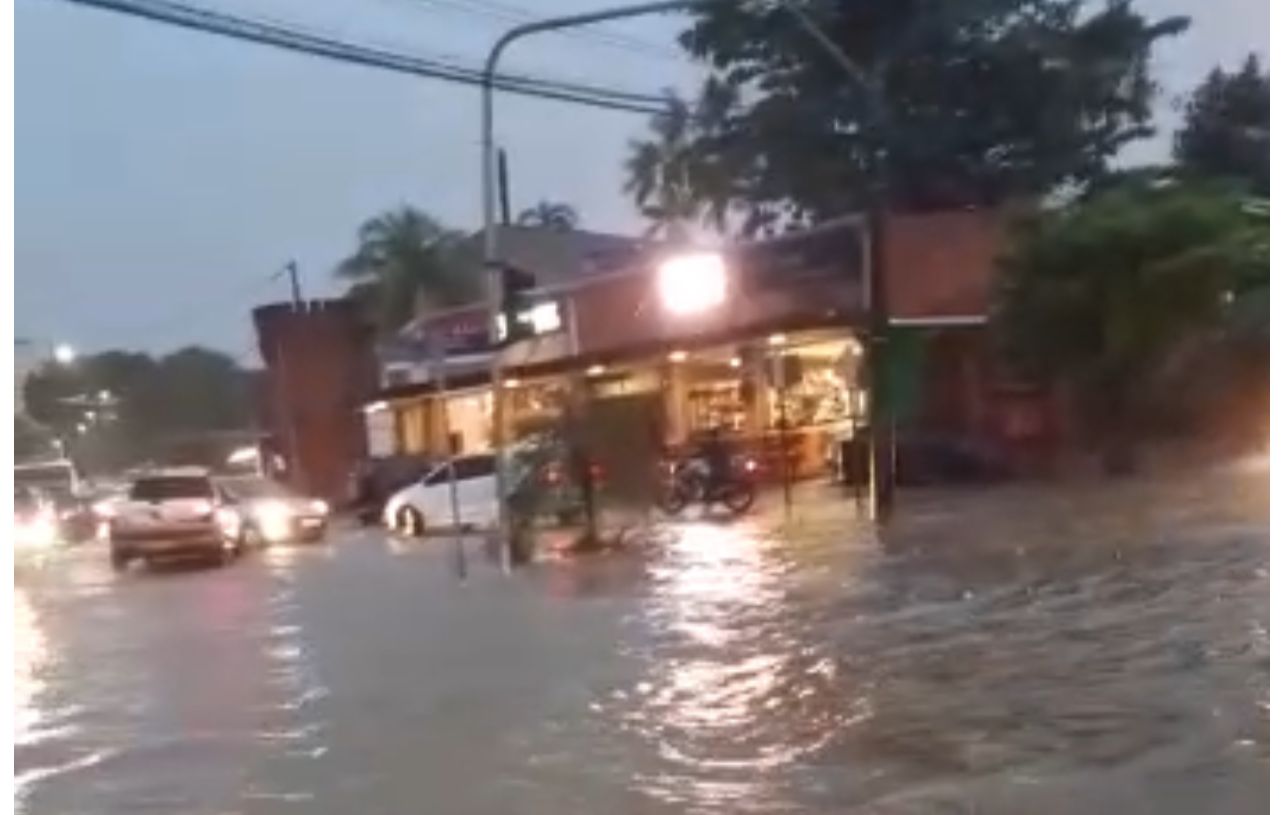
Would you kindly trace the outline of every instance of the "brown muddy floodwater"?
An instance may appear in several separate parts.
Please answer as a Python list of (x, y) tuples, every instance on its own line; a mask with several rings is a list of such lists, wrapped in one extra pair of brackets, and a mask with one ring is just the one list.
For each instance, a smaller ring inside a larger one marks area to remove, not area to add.
[(19, 813), (86, 813), (648, 813), (659, 812), (1084, 813), (1244, 813), (1265, 811), (1268, 789), (1268, 470), (1260, 458), (1163, 481), (905, 493), (897, 520), (879, 537), (859, 523), (847, 503), (807, 493), (789, 526), (769, 500), (756, 517), (733, 526), (696, 519), (659, 530), (654, 542), (607, 555), (547, 561), (506, 576), (469, 543), (464, 581), (450, 541), (399, 541), (372, 531), (336, 533), (327, 545), (269, 549), (221, 570), (112, 573), (96, 544), (22, 562), (15, 568), (15, 759)]

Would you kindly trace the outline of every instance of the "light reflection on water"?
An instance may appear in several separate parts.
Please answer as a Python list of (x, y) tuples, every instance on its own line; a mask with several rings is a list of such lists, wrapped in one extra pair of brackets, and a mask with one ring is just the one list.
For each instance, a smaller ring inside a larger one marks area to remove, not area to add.
[(15, 593), (15, 732), (24, 812), (324, 812), (948, 812), (1253, 812), (1264, 799), (1269, 649), (1265, 600), (1269, 569), (1261, 472), (1245, 467), (1186, 482), (1052, 490), (1020, 485), (986, 492), (908, 493), (903, 513), (878, 541), (854, 525), (850, 503), (798, 512), (814, 524), (778, 530), (779, 513), (735, 524), (679, 523), (654, 545), (542, 563), (504, 576), (477, 543), (469, 552), (469, 580), (458, 580), (452, 543), (410, 540), (395, 548), (378, 532), (324, 546), (273, 547), (223, 570), (113, 576), (99, 557), (45, 571)]
[[(328, 735), (310, 707), (329, 693), (318, 678), (307, 633), (297, 620), (296, 572), (301, 563), (313, 563), (330, 556), (325, 548), (281, 548), (259, 553), (226, 569), (204, 569), (177, 564), (113, 575), (97, 551), (75, 550), (40, 573), (28, 573), (15, 583), (14, 639), (16, 807), (22, 812), (127, 811), (150, 807), (157, 811), (223, 812), (229, 800), (301, 802), (312, 795), (287, 778), (247, 779), (246, 767), (311, 763), (325, 754)], [(52, 615), (58, 624), (51, 632), (44, 617)]]
[(742, 810), (757, 801), (770, 809), (776, 798), (767, 771), (781, 771), (819, 752), (866, 712), (863, 698), (838, 699), (834, 657), (815, 647), (806, 628), (780, 614), (787, 607), (806, 615), (805, 597), (790, 595), (798, 587), (798, 564), (780, 550), (781, 543), (751, 525), (692, 524), (675, 528), (662, 556), (650, 564), (651, 593), (642, 619), (657, 638), (640, 654), (652, 669), (613, 709), (627, 728), (652, 745), (663, 765), (651, 773), (637, 773), (637, 783), (648, 794), (660, 800), (713, 809), (734, 804)]
[(44, 684), (42, 674), (48, 660), (47, 641), (26, 592), (19, 586), (14, 587), (14, 653), (14, 739), (16, 744), (26, 743), (41, 724), (43, 717), (41, 706), (35, 702)]
[[(926, 495), (911, 517), (885, 531), (880, 543), (835, 548), (800, 534), (788, 540), (745, 524), (678, 526), (648, 564), (649, 591), (638, 621), (648, 635), (629, 653), (649, 669), (643, 680), (602, 700), (600, 715), (618, 721), (662, 760), (635, 775), (637, 786), (653, 799), (715, 812), (731, 793), (775, 810), (806, 800), (815, 806), (901, 802), (911, 811), (960, 803), (962, 794), (939, 785), (945, 778), (978, 779), (1000, 772), (1008, 784), (1043, 783), (1062, 774), (1105, 765), (1170, 774), (1199, 788), (1208, 751), (1227, 763), (1225, 777), (1260, 778), (1258, 759), (1234, 750), (1265, 749), (1264, 714), (1268, 654), (1264, 610), (1268, 573), (1260, 522), (1265, 494), (1252, 465), (1218, 475), (1222, 484), (1198, 477), (1160, 485), (1142, 481), (1048, 492), (1025, 488), (990, 493)], [(1249, 782), (1231, 809), (1256, 800), (1262, 790)], [(1165, 792), (1178, 811), (1192, 811), (1179, 793)], [(1119, 788), (1105, 786), (1102, 801), (1134, 782), (1128, 774)], [(929, 798), (901, 799), (912, 789), (932, 790)]]

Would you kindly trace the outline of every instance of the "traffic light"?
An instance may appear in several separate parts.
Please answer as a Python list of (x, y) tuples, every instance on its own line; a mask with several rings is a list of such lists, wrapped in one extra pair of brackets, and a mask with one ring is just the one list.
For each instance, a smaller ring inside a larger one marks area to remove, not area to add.
[(537, 279), (532, 273), (506, 264), (501, 266), (500, 341), (505, 344), (531, 337), (558, 331), (563, 327), (563, 310), (560, 301), (551, 295), (537, 291)]
[(534, 333), (529, 321), (519, 320), (519, 315), (528, 311), (530, 307), (530, 293), (535, 287), (537, 282), (533, 274), (504, 263), (500, 268), (501, 276), (501, 289), (500, 306), (501, 324), (500, 337), (502, 342), (508, 343), (530, 336)]

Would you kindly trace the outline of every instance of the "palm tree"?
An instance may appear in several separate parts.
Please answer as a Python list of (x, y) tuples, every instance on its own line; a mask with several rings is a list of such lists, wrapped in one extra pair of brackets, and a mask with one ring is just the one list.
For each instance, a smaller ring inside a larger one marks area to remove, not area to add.
[(534, 206), (526, 209), (519, 214), (518, 219), (519, 225), (550, 229), (556, 231), (569, 231), (575, 229), (581, 220), (578, 211), (569, 204), (545, 200), (541, 200)]
[(475, 301), (482, 292), (481, 277), (467, 261), (461, 233), (447, 228), (426, 213), (409, 206), (403, 206), (367, 220), (358, 230), (358, 249), (335, 269), (335, 276), (351, 282), (348, 295), (364, 304), (372, 319), (382, 332), (395, 332), (411, 320), (422, 300), (440, 308)]
[(698, 215), (699, 207), (691, 188), (690, 165), (691, 144), (693, 137), (691, 112), (688, 104), (674, 95), (669, 95), (665, 111), (652, 117), (650, 124), (652, 140), (631, 142), (631, 154), (626, 162), (627, 179), (624, 190), (631, 194), (641, 213), (650, 223), (646, 231), (648, 238), (663, 232), (668, 239), (679, 240), (685, 233), (686, 227)]
[(670, 239), (682, 239), (693, 222), (702, 220), (722, 231), (734, 196), (729, 180), (732, 176), (722, 165), (733, 157), (719, 142), (717, 131), (736, 103), (734, 91), (727, 85), (710, 80), (703, 88), (698, 104), (694, 107), (671, 93), (667, 94), (666, 110), (653, 116), (650, 123), (651, 139), (631, 142), (631, 154), (627, 160), (625, 191), (631, 194), (640, 211), (651, 223), (647, 230), (648, 237), (663, 232)]

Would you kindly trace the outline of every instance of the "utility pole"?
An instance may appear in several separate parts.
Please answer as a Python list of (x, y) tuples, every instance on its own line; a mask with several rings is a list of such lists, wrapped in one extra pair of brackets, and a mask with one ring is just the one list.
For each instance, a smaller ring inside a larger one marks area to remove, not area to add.
[(291, 297), (291, 302), (293, 309), (297, 311), (303, 303), (297, 262), (291, 258), (281, 269), (271, 275), (270, 279), (275, 280), (280, 279), (283, 275), (288, 276), (290, 285)]
[(285, 270), (289, 277), (291, 288), (291, 293), (293, 305), (296, 309), (301, 305), (302, 301), (301, 289), (299, 279), (297, 262), (292, 259), (286, 264)]
[(507, 151), (501, 148), (498, 152), (498, 179), (501, 215), (501, 223), (506, 226), (511, 225), (511, 208), (508, 163)]
[(496, 221), (496, 157), (493, 122), (494, 115), (493, 102), (494, 79), (498, 63), (505, 49), (516, 40), (536, 33), (564, 29), (616, 19), (693, 8), (708, 0), (663, 0), (641, 4), (580, 14), (548, 18), (519, 25), (508, 30), (494, 43), (487, 57), (481, 80), (482, 99), (481, 120), (481, 179), (483, 210), (484, 268), (490, 282), (489, 328), (492, 350), (490, 377), (492, 400), (492, 441), (496, 456), (496, 485), (501, 556), (505, 570), (511, 568), (512, 546), (507, 498), (508, 480), (504, 465), (505, 421), (503, 378), (501, 351), (505, 336), (500, 326), (503, 290), (503, 266), (498, 253)]
[[(301, 487), (298, 479), (300, 450), (295, 423), (295, 417), (290, 404), (290, 381), (285, 344), (281, 332), (277, 332), (274, 345), (276, 368), (274, 375), (276, 382), (275, 393), (280, 424), (285, 436), (286, 458), (289, 464), (288, 480), (296, 489)], [(297, 262), (291, 258), (272, 278), (277, 279), (284, 275), (288, 276), (291, 289), (291, 308), (292, 316), (300, 311), (303, 304), (299, 279)], [(293, 325), (292, 321), (288, 320), (276, 327), (288, 332)]]
[[(795, 0), (782, 0), (782, 4), (794, 17), (798, 23), (825, 51), (866, 97), (869, 114), (868, 128), (873, 131), (873, 148), (869, 157), (872, 171), (872, 182), (867, 194), (868, 216), (866, 223), (866, 273), (868, 277), (868, 328), (857, 326), (857, 334), (864, 339), (864, 363), (868, 372), (867, 381), (868, 450), (867, 463), (869, 513), (871, 520), (886, 521), (892, 512), (895, 483), (895, 435), (894, 418), (889, 415), (879, 383), (879, 371), (886, 365), (889, 321), (886, 297), (886, 265), (885, 234), (887, 219), (887, 183), (886, 150), (889, 143), (882, 64), (869, 71), (862, 70), (807, 14)], [(853, 442), (859, 437), (858, 428), (854, 426)]]
[[(481, 80), (482, 99), (481, 122), (481, 179), (483, 208), (484, 266), (490, 282), (490, 328), (493, 351), (490, 375), (493, 404), (492, 435), (497, 458), (502, 460), (504, 441), (503, 378), (500, 349), (503, 338), (500, 326), (503, 287), (501, 259), (498, 255), (496, 220), (496, 160), (493, 99), (494, 76), (503, 51), (516, 40), (537, 33), (565, 29), (617, 19), (696, 8), (716, 0), (656, 0), (658, 1), (532, 21), (509, 29), (493, 45), (487, 57)], [(873, 159), (875, 180), (871, 194), (871, 222), (882, 221), (885, 132), (881, 84), (872, 92), (870, 79), (822, 29), (792, 0), (781, 0), (781, 4), (792, 14), (804, 32), (811, 36), (870, 98), (877, 137)], [(881, 299), (883, 255), (880, 239), (881, 226), (871, 228), (871, 282), (869, 364), (873, 369), (878, 344), (885, 342), (887, 320)], [(890, 492), (879, 488), (894, 481), (881, 476), (878, 452), (874, 387), (870, 391), (871, 438), (870, 459), (871, 514), (879, 519), (890, 505)], [(499, 507), (499, 530), (506, 567), (509, 562), (508, 517), (504, 468), (497, 466), (496, 488)]]

